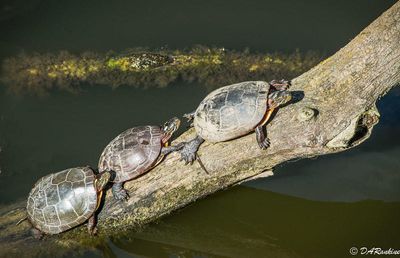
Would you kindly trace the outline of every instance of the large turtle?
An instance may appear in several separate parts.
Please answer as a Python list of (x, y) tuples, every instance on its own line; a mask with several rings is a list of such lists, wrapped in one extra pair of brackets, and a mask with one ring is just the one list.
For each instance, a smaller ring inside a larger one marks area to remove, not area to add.
[(57, 234), (70, 229), (83, 223), (88, 220), (88, 230), (90, 234), (96, 234), (97, 230), (96, 225), (96, 211), (100, 204), (103, 190), (105, 186), (109, 181), (111, 176), (109, 172), (101, 173), (96, 175), (90, 167), (77, 167), (68, 169), (42, 177), (34, 186), (29, 195), (27, 203), (27, 218), (33, 227), (32, 232), (36, 238), (41, 238), (43, 234)]
[(135, 178), (145, 173), (154, 167), (162, 160), (164, 156), (173, 151), (177, 151), (184, 145), (182, 144), (175, 146), (168, 146), (169, 140), (174, 132), (179, 128), (180, 122), (179, 118), (173, 118), (161, 126), (142, 126), (130, 128), (119, 135), (106, 146), (100, 157), (98, 166), (100, 172), (105, 171), (113, 171), (116, 175), (113, 181), (112, 193), (117, 200), (129, 199), (129, 195), (123, 187), (124, 182)]
[(222, 87), (212, 92), (207, 96), (203, 100), (195, 111), (189, 114), (184, 115), (189, 121), (193, 120), (193, 124), (196, 131), (197, 135), (193, 140), (186, 142), (184, 146), (180, 151), (181, 155), (181, 159), (188, 163), (192, 163), (196, 158), (196, 154), (199, 147), (205, 140), (212, 142), (220, 142), (230, 140), (245, 135), (251, 131), (255, 130), (257, 142), (260, 148), (264, 149), (268, 148), (270, 144), (263, 127), (267, 122), (275, 108), (288, 102), (291, 98), (290, 92), (286, 91), (290, 84), (290, 82), (284, 80), (276, 81), (274, 80), (269, 83), (262, 81), (248, 81)]

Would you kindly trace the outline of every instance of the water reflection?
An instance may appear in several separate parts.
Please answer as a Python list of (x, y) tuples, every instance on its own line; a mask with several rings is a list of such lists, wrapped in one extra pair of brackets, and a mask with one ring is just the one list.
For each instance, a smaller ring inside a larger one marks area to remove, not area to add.
[(366, 201), (354, 203), (350, 205), (345, 203), (311, 201), (265, 191), (244, 187), (236, 187), (231, 190), (219, 193), (158, 222), (146, 227), (140, 231), (131, 233), (111, 239), (110, 247), (114, 254), (119, 257), (120, 253), (131, 254), (135, 257), (336, 257), (344, 257), (352, 246), (398, 246), (398, 238), (393, 237), (400, 225), (398, 218), (400, 214), (400, 203), (387, 203), (375, 201)]
[(149, 257), (196, 257), (200, 258), (222, 257), (224, 256), (215, 255), (210, 252), (206, 250), (193, 250), (187, 247), (178, 245), (168, 244), (161, 242), (150, 240), (143, 240), (145, 239), (126, 237), (128, 238), (120, 238), (111, 240), (106, 243), (109, 248), (108, 252), (102, 254), (106, 257)]

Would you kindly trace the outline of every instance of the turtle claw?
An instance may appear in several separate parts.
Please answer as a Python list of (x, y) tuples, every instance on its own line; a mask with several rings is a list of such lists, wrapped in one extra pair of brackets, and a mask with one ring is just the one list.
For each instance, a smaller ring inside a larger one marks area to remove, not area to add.
[(193, 163), (196, 159), (196, 154), (198, 150), (199, 147), (204, 140), (199, 136), (197, 136), (197, 137), (190, 141), (185, 143), (183, 147), (179, 152), (180, 152), (181, 156), (180, 160), (185, 162), (185, 165), (189, 164), (193, 164)]
[(196, 159), (196, 157), (193, 153), (191, 156), (190, 154), (189, 163), (190, 165), (194, 165), (193, 164)]
[(118, 194), (114, 195), (114, 198), (118, 200), (128, 201), (127, 200), (129, 199), (129, 195), (127, 191), (124, 189), (122, 189)]
[(187, 122), (191, 122), (194, 118), (195, 112), (196, 111), (189, 113), (183, 115), (183, 117), (187, 119)]
[(127, 190), (122, 187), (122, 184), (114, 184), (112, 188), (112, 192), (115, 199), (119, 201), (125, 201), (129, 199), (129, 195), (127, 191)]
[(265, 150), (270, 146), (270, 142), (269, 139), (265, 138), (267, 139), (262, 140), (264, 141), (259, 142), (259, 147), (264, 150)]
[(282, 79), (280, 80), (272, 80), (272, 81), (268, 83), (277, 90), (279, 91), (286, 90), (291, 86), (291, 81), (285, 80), (286, 79)]
[(195, 159), (196, 159), (195, 154), (191, 153), (183, 152), (181, 150), (181, 158), (180, 160), (185, 162), (185, 165), (189, 165), (188, 164), (192, 165)]
[(94, 236), (96, 236), (98, 232), (98, 231), (97, 227), (93, 227), (95, 228), (89, 229), (88, 230), (89, 235)]

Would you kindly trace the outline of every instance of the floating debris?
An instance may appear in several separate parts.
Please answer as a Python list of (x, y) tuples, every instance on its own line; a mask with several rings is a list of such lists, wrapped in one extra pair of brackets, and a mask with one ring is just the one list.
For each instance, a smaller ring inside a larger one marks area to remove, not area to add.
[(119, 69), (122, 71), (133, 71), (131, 72), (139, 71), (143, 71), (152, 69), (167, 65), (173, 63), (174, 59), (172, 56), (153, 53), (135, 53), (128, 56), (122, 56), (115, 58), (111, 58), (107, 60), (106, 65), (111, 69)]

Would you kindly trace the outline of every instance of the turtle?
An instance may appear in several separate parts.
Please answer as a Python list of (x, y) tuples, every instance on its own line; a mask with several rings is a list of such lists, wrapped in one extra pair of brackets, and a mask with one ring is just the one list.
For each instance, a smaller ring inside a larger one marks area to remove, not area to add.
[(116, 174), (113, 180), (112, 194), (116, 200), (127, 200), (129, 196), (128, 192), (123, 187), (124, 182), (131, 180), (147, 172), (160, 163), (164, 156), (183, 147), (183, 144), (173, 146), (169, 146), (169, 141), (172, 135), (180, 126), (180, 120), (175, 117), (168, 121), (162, 126), (156, 126), (152, 125), (135, 127), (128, 129), (120, 134), (107, 145), (101, 154), (98, 165), (99, 171), (112, 171)]
[(270, 143), (263, 128), (273, 113), (274, 109), (290, 101), (292, 96), (288, 89), (290, 85), (290, 81), (282, 80), (274, 80), (268, 83), (264, 81), (247, 81), (226, 86), (217, 89), (208, 94), (201, 102), (195, 111), (184, 115), (189, 121), (193, 121), (192, 126), (194, 126), (196, 133), (196, 137), (190, 141), (184, 142), (184, 146), (179, 151), (182, 159), (186, 164), (191, 163), (198, 157), (196, 153), (199, 147), (205, 140), (213, 143), (231, 140), (247, 134), (252, 131), (255, 131), (258, 144), (261, 149), (267, 149)]
[(96, 211), (99, 207), (102, 197), (103, 190), (111, 178), (111, 174), (108, 172), (97, 174), (89, 167), (80, 167), (71, 168), (58, 172), (49, 174), (39, 179), (30, 192), (27, 203), (27, 218), (32, 226), (32, 233), (35, 238), (40, 238), (45, 234), (57, 234), (68, 230), (89, 221), (87, 226), (89, 234), (94, 235), (97, 233), (96, 220)]

